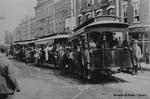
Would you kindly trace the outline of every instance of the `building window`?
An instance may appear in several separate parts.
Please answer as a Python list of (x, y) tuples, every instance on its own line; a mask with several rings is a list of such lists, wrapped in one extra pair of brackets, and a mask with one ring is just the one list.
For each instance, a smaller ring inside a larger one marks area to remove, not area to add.
[(102, 16), (103, 15), (103, 11), (104, 10), (100, 9), (96, 11), (96, 16)]
[(92, 14), (91, 13), (87, 13), (86, 16), (87, 21), (88, 19), (92, 18)]
[(94, 0), (88, 0), (87, 3), (88, 8), (89, 7), (93, 5), (94, 5)]
[(82, 23), (83, 19), (83, 17), (81, 13), (78, 17), (78, 25), (80, 25)]
[(103, 1), (101, 0), (97, 0), (97, 3), (101, 3)]
[(122, 6), (123, 18), (123, 22), (126, 23), (127, 23), (127, 4), (126, 4)]
[(108, 10), (108, 15), (114, 15), (115, 13), (115, 12), (114, 8), (112, 8)]
[(112, 5), (107, 8), (108, 14), (109, 15), (115, 15), (115, 7), (116, 6)]
[(133, 2), (133, 10), (134, 18), (134, 22), (138, 22), (139, 20), (139, 2), (137, 1), (135, 2)]
[(79, 16), (78, 19), (78, 23), (80, 26), (81, 22), (81, 16)]

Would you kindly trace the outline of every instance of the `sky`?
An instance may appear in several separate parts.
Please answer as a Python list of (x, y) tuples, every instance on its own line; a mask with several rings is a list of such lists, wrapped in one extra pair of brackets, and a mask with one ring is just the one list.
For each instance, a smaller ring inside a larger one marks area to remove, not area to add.
[(4, 41), (4, 31), (9, 31), (9, 32), (13, 31), (18, 24), (19, 24), (20, 20), (24, 18), (24, 17), (29, 15), (30, 16), (34, 16), (35, 13), (34, 8), (35, 7), (37, 2), (35, 1), (37, 0), (0, 0), (0, 16), (2, 16), (6, 18), (4, 19), (0, 19), (0, 43), (1, 45)]

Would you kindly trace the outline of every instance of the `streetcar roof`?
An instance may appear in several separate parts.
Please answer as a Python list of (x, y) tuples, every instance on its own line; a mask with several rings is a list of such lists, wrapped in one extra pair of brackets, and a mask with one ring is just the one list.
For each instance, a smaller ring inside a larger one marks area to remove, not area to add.
[(102, 21), (98, 21), (90, 24), (85, 28), (87, 29), (95, 27), (94, 28), (96, 27), (101, 28), (106, 27), (110, 28), (110, 27), (114, 28), (112, 27), (117, 28), (128, 28), (129, 25), (128, 24), (116, 21), (109, 21), (106, 20)]
[(18, 42), (18, 44), (25, 45), (23, 44), (35, 43), (35, 41), (26, 41), (24, 42)]
[(64, 34), (62, 35), (57, 35), (49, 37), (38, 39), (36, 42), (36, 44), (40, 44), (53, 43), (54, 38), (55, 39), (67, 38), (71, 35), (69, 34)]
[(94, 31), (97, 32), (95, 31), (104, 32), (108, 31), (113, 32), (123, 32), (128, 30), (128, 27), (129, 25), (125, 23), (119, 22), (119, 21), (118, 17), (114, 16), (105, 15), (103, 16), (99, 16), (94, 18), (94, 21), (93, 19), (89, 21), (84, 23), (85, 24), (81, 24), (81, 26), (79, 26), (74, 30), (74, 34), (72, 34), (69, 38), (70, 40), (74, 38), (78, 35), (83, 34), (81, 33), (85, 33), (86, 30), (87, 33), (90, 32)]
[(35, 43), (35, 39), (33, 39), (29, 40), (17, 41), (11, 45), (13, 46), (14, 45), (19, 45), (17, 44), (22, 45), (28, 44)]
[(84, 27), (80, 29), (72, 34), (68, 37), (70, 40), (74, 38), (76, 36), (85, 32), (85, 28), (87, 27)]

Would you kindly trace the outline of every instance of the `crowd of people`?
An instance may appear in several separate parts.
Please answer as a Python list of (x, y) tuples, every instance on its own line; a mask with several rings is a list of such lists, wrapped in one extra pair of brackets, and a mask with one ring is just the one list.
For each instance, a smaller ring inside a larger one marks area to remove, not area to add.
[(64, 44), (59, 43), (55, 44), (51, 44), (47, 43), (48, 44), (37, 45), (31, 46), (27, 46), (17, 45), (10, 47), (12, 48), (8, 50), (6, 54), (8, 57), (18, 59), (27, 63), (31, 62), (37, 65), (42, 65), (42, 63), (56, 64), (55, 65), (57, 66), (60, 62), (61, 58), (63, 55), (65, 51), (68, 46), (67, 46)]
[[(115, 35), (113, 34), (111, 39), (106, 38), (106, 35), (103, 35), (101, 39), (96, 39), (98, 40), (91, 38), (88, 43), (87, 45), (84, 41), (83, 39), (82, 41), (82, 37), (78, 37), (78, 40), (74, 42), (76, 43), (75, 46), (68, 44), (59, 43), (55, 44), (50, 44), (48, 43), (44, 45), (25, 46), (23, 46), (17, 47), (19, 46), (13, 47), (7, 52), (10, 53), (6, 55), (10, 56), (8, 57), (12, 56), (21, 60), (28, 63), (28, 62), (32, 62), (37, 65), (42, 65), (42, 63), (45, 63), (54, 64), (56, 67), (63, 64), (67, 64), (66, 62), (71, 59), (68, 58), (70, 58), (73, 59), (74, 57), (73, 53), (74, 54), (77, 54), (75, 59), (74, 60), (77, 60), (82, 61), (78, 63), (85, 64), (90, 62), (90, 61), (88, 57), (90, 57), (88, 53), (96, 49), (111, 49), (120, 48), (129, 49), (129, 50), (131, 53), (131, 57), (132, 69), (135, 75), (137, 72), (138, 64), (141, 57), (142, 57), (141, 53), (141, 49), (138, 45), (138, 41), (136, 40), (128, 41), (130, 40), (126, 37), (124, 41), (121, 41), (120, 38), (115, 38)], [(82, 60), (83, 53), (85, 54), (86, 60), (84, 58), (84, 63)], [(86, 50), (88, 48), (91, 50)], [(65, 59), (67, 58), (69, 59), (67, 60)], [(112, 41), (109, 41), (110, 40)]]

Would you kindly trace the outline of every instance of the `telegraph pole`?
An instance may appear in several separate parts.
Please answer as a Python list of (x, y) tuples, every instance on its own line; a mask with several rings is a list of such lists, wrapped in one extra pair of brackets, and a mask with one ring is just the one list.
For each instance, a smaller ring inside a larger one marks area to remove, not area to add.
[[(3, 13), (0, 13), (0, 21), (1, 20), (5, 19), (5, 17), (1, 15)], [(0, 0), (0, 12), (3, 12), (1, 11), (2, 9), (2, 1)]]

